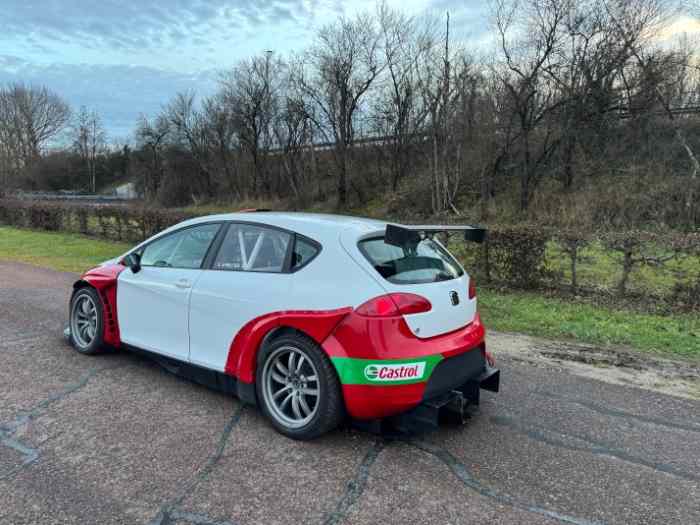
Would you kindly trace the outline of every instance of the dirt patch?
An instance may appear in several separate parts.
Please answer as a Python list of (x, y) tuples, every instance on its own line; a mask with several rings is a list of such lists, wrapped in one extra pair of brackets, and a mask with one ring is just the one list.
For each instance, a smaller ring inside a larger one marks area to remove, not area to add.
[(580, 376), (592, 378), (611, 383), (635, 386), (685, 398), (700, 399), (700, 363), (669, 360), (623, 348), (608, 348), (591, 345), (548, 340), (517, 334), (490, 332), (487, 341), (495, 355), (506, 355), (515, 359), (542, 366), (552, 366), (567, 370)]

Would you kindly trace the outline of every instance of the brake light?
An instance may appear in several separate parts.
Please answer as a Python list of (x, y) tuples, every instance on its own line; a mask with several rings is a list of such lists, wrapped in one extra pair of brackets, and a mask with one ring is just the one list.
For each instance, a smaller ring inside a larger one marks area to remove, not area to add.
[(476, 296), (476, 291), (475, 280), (474, 278), (470, 276), (469, 281), (468, 295), (469, 299), (474, 299)]
[(432, 307), (431, 303), (425, 298), (415, 294), (407, 293), (393, 293), (376, 297), (364, 303), (357, 308), (356, 312), (360, 315), (371, 317), (388, 317), (402, 315), (407, 315), (431, 311)]

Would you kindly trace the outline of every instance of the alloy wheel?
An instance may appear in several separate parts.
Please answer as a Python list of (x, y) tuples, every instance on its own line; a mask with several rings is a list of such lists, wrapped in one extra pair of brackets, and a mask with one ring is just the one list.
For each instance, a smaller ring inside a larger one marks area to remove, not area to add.
[(92, 298), (86, 294), (82, 294), (75, 300), (71, 314), (71, 332), (75, 341), (79, 347), (84, 349), (90, 346), (97, 334), (97, 326), (98, 322), (97, 315), (97, 308)]
[(280, 423), (289, 428), (299, 428), (308, 424), (318, 411), (320, 396), (320, 385), (317, 370), (310, 358), (301, 349), (291, 346), (282, 346), (274, 351), (268, 358), (265, 363), (262, 375), (264, 383), (263, 388), (264, 400), (272, 415)]

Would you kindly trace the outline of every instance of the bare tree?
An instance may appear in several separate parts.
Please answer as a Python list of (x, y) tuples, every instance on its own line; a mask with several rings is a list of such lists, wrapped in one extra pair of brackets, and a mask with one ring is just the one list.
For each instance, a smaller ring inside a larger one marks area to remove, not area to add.
[(426, 23), (421, 23), (399, 11), (391, 10), (384, 0), (378, 6), (378, 16), (381, 38), (381, 48), (385, 65), (385, 75), (380, 80), (372, 110), (372, 121), (375, 133), (382, 139), (379, 149), (380, 154), (387, 150), (391, 177), (390, 186), (392, 191), (396, 191), (400, 181), (409, 171), (412, 154), (424, 137), (424, 126), (429, 112), (422, 103), (419, 79), (420, 69), (430, 55), (434, 41), (434, 26), (432, 18), (428, 17)]
[(561, 44), (558, 48), (558, 60), (548, 64), (543, 72), (554, 82), (554, 88), (559, 91), (563, 103), (557, 115), (561, 131), (561, 150), (560, 155), (563, 187), (567, 190), (573, 189), (575, 175), (575, 158), (579, 149), (586, 146), (586, 141), (592, 136), (607, 137), (617, 119), (620, 108), (619, 88), (624, 71), (630, 60), (630, 44), (619, 39), (602, 3), (608, 0), (587, 0), (579, 2), (562, 3), (565, 14), (562, 28)]
[(148, 151), (150, 156), (150, 165), (146, 170), (143, 184), (145, 198), (150, 201), (155, 200), (161, 185), (164, 176), (163, 157), (163, 150), (165, 141), (171, 131), (169, 122), (165, 116), (160, 115), (151, 120), (145, 116), (141, 115), (138, 122), (136, 133), (136, 138), (137, 144)]
[(106, 147), (106, 135), (99, 116), (95, 110), (89, 110), (83, 105), (76, 117), (72, 128), (73, 142), (73, 147), (80, 157), (86, 168), (88, 179), (88, 186), (92, 194), (96, 192), (96, 182), (97, 164), (98, 156), (102, 154)]
[(462, 48), (452, 49), (450, 38), (450, 20), (448, 12), (446, 17), (445, 32), (439, 39), (429, 35), (425, 45), (428, 52), (419, 67), (418, 85), (427, 117), (426, 127), (430, 146), (430, 150), (428, 155), (431, 175), (431, 199), (433, 213), (441, 213), (449, 210), (460, 215), (455, 203), (455, 198), (460, 186), (461, 176), (459, 169), (461, 149), (460, 139), (465, 140), (455, 127), (463, 102), (470, 96), (467, 87), (470, 83), (469, 79), (472, 75), (472, 60)]
[(231, 112), (241, 146), (250, 154), (253, 165), (253, 176), (249, 190), (256, 196), (262, 191), (270, 196), (271, 186), (268, 158), (274, 140), (273, 123), (279, 109), (280, 86), (282, 75), (286, 67), (282, 59), (275, 59), (271, 51), (262, 56), (258, 56), (239, 62), (232, 72), (222, 79), (223, 96)]
[(547, 71), (560, 67), (558, 61), (561, 53), (562, 31), (567, 18), (569, 4), (568, 0), (526, 0), (522, 3), (517, 0), (497, 0), (495, 15), (496, 26), (503, 60), (500, 76), (510, 107), (509, 125), (514, 126), (520, 160), (519, 176), (520, 180), (519, 209), (524, 212), (529, 206), (532, 194), (542, 177), (544, 165), (548, 163), (561, 140), (553, 121), (554, 113), (560, 108), (564, 101), (555, 88)]
[(9, 188), (17, 178), (23, 166), (22, 151), (22, 136), (19, 124), (19, 120), (18, 109), (9, 92), (5, 90), (0, 90), (0, 172), (3, 189)]
[(347, 206), (347, 192), (350, 167), (350, 154), (355, 138), (357, 116), (361, 109), (366, 94), (384, 67), (380, 52), (380, 35), (373, 17), (365, 12), (352, 19), (341, 18), (336, 22), (326, 26), (319, 31), (315, 42), (302, 58), (295, 81), (300, 91), (310, 104), (318, 108), (319, 118), (316, 123), (328, 142), (332, 142), (334, 161), (337, 171), (337, 187), (338, 207)]
[[(667, 50), (656, 48), (652, 40), (678, 11), (669, 8), (663, 0), (637, 0), (627, 5), (606, 5), (606, 12), (613, 22), (617, 37), (629, 47), (630, 53), (646, 82), (641, 94), (648, 100), (657, 102), (673, 126), (676, 140), (687, 156), (690, 166), (689, 181), (685, 193), (685, 207), (688, 224), (693, 228), (698, 224), (696, 197), (698, 191), (698, 174), (700, 170), (700, 160), (684, 131), (682, 118), (677, 117), (672, 108), (672, 97), (683, 98), (683, 88), (692, 60), (691, 52), (680, 50)], [(695, 13), (700, 13), (697, 9), (697, 3), (690, 2), (689, 6), (696, 9)]]
[(218, 160), (219, 170), (223, 172), (223, 177), (229, 193), (239, 199), (242, 197), (242, 185), (235, 164), (235, 151), (239, 144), (236, 126), (232, 108), (227, 104), (224, 94), (220, 92), (215, 95), (204, 100), (202, 109), (205, 128), (210, 136), (209, 142), (214, 151), (214, 155)]
[(19, 83), (11, 84), (0, 90), (0, 149), (4, 158), (5, 184), (9, 183), (10, 174), (29, 169), (41, 156), (43, 148), (63, 130), (69, 121), (71, 113), (69, 106), (57, 95), (45, 87), (29, 86)]
[(210, 158), (212, 149), (210, 142), (211, 136), (208, 132), (206, 120), (201, 113), (195, 106), (195, 95), (193, 91), (178, 94), (165, 109), (164, 116), (171, 124), (171, 140), (188, 149), (199, 169), (198, 180), (202, 182), (204, 195), (211, 198), (214, 194), (214, 186), (212, 178)]
[(305, 150), (313, 147), (313, 120), (307, 112), (303, 99), (290, 93), (276, 119), (274, 125), (275, 138), (278, 145), (282, 168), (292, 193), (297, 200), (302, 198), (308, 176), (305, 167)]

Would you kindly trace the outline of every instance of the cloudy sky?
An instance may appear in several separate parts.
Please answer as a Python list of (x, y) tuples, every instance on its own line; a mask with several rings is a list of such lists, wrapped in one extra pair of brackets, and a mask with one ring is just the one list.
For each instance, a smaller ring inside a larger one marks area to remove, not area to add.
[[(129, 139), (139, 113), (153, 115), (174, 93), (193, 88), (202, 96), (214, 91), (219, 73), (231, 67), (238, 59), (268, 50), (282, 54), (301, 49), (311, 41), (316, 29), (342, 15), (351, 15), (358, 11), (374, 9), (376, 0), (8, 0), (2, 0), (0, 19), (0, 84), (15, 81), (46, 85), (66, 98), (75, 109), (84, 105), (99, 112), (112, 139)], [(390, 5), (415, 15), (427, 12), (442, 15), (446, 11), (451, 11), (453, 35), (474, 45), (488, 41), (489, 14), (488, 0), (388, 0)], [(685, 18), (675, 30), (700, 31), (698, 22)]]
[[(2, 0), (0, 19), (0, 84), (10, 81), (44, 84), (64, 96), (75, 108), (84, 105), (99, 112), (111, 138), (128, 139), (139, 113), (153, 114), (176, 92), (191, 88), (204, 95), (213, 92), (220, 71), (230, 68), (238, 59), (270, 49), (282, 54), (301, 49), (312, 40), (315, 30), (341, 14), (350, 15), (359, 10), (374, 8), (374, 0), (347, 1), (335, 0)], [(412, 13), (451, 11), (456, 32), (464, 38), (477, 38), (486, 31), (487, 5), (485, 0), (390, 0), (390, 4)]]

